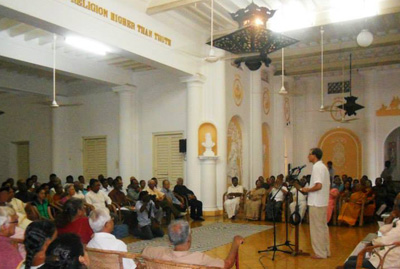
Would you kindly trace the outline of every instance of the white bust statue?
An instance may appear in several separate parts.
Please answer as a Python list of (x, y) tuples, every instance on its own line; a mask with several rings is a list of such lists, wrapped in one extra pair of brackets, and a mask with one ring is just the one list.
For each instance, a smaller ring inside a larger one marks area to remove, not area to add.
[(202, 143), (202, 146), (205, 147), (206, 150), (205, 151), (203, 154), (203, 156), (215, 156), (215, 154), (212, 150), (212, 148), (215, 144), (212, 140), (211, 134), (210, 133), (206, 133), (205, 136), (205, 142)]

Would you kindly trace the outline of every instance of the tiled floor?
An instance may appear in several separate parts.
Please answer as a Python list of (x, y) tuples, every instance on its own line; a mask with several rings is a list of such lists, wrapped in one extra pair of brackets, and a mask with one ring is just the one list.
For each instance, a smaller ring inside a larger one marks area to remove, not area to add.
[[(275, 261), (272, 261), (272, 252), (259, 254), (257, 250), (262, 250), (273, 244), (273, 229), (253, 235), (249, 237), (245, 238), (245, 242), (240, 248), (239, 254), (240, 268), (243, 269), (264, 268), (281, 268), (296, 268), (300, 269), (311, 268), (334, 268), (339, 265), (343, 265), (344, 261), (352, 251), (358, 243), (361, 240), (369, 233), (377, 231), (378, 227), (376, 224), (367, 224), (362, 227), (358, 227), (330, 226), (331, 250), (332, 256), (324, 260), (315, 260), (305, 256), (294, 256), (285, 253), (277, 252), (275, 257)], [(196, 227), (209, 224), (215, 222), (226, 222), (260, 224), (265, 224), (272, 225), (272, 223), (263, 221), (255, 221), (251, 222), (242, 220), (231, 220), (220, 217), (207, 217), (205, 222), (192, 222), (190, 227)], [(301, 224), (300, 228), (299, 245), (302, 251), (308, 253), (312, 252), (309, 236), (309, 226), (306, 224)], [(230, 244), (205, 252), (211, 256), (224, 259), (228, 253), (230, 248)], [(285, 224), (280, 222), (277, 226), (277, 243), (285, 243)], [(289, 238), (294, 244), (295, 229), (289, 226)], [(133, 242), (137, 240), (132, 237), (128, 237), (123, 240), (127, 243)], [(288, 249), (286, 246), (279, 249)]]

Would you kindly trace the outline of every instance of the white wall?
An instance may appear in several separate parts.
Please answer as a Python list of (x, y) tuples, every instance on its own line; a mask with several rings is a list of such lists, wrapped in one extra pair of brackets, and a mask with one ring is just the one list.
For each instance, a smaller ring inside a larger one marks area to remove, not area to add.
[(186, 107), (186, 88), (185, 84), (181, 83), (178, 76), (161, 71), (154, 71), (152, 72), (144, 73), (134, 78), (134, 82), (138, 89), (139, 107), (139, 173), (136, 178), (146, 180), (150, 179), (153, 175), (152, 143), (153, 133), (162, 132), (171, 132), (182, 131), (186, 139), (186, 120), (187, 116)]
[(39, 101), (38, 97), (30, 95), (16, 95), (0, 94), (0, 110), (5, 112), (0, 118), (0, 182), (5, 181), (7, 177), (12, 177), (17, 180), (17, 170), (16, 147), (12, 142), (29, 141), (29, 148), (30, 174), (37, 174), (40, 181), (47, 181), (48, 177), (51, 172), (51, 159), (52, 155), (51, 138), (51, 109), (34, 103)]

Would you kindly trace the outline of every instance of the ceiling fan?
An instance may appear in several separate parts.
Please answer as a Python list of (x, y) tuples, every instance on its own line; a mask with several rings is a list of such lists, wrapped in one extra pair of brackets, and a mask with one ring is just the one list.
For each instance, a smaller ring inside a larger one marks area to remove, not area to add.
[(76, 106), (80, 106), (82, 105), (81, 103), (65, 104), (59, 104), (56, 99), (56, 45), (57, 37), (55, 33), (53, 36), (53, 71), (52, 69), (53, 75), (53, 81), (52, 100), (50, 101), (39, 102), (36, 104), (46, 105), (50, 105), (51, 108), (66, 107)]

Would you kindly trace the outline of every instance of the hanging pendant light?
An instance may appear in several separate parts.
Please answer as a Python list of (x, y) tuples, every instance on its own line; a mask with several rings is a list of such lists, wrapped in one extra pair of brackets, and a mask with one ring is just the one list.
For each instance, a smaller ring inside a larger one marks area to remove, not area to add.
[(285, 90), (284, 81), (284, 48), (282, 48), (282, 86), (278, 93), (281, 95), (287, 95), (288, 93), (286, 89)]
[(364, 29), (358, 34), (357, 39), (357, 44), (362, 47), (367, 47), (371, 45), (373, 41), (373, 35), (368, 29)]
[(214, 31), (213, 27), (214, 21), (214, 0), (211, 0), (211, 31), (210, 29), (211, 35), (211, 39), (210, 44), (211, 48), (210, 49), (209, 54), (205, 59), (206, 62), (213, 63), (217, 62), (219, 59), (220, 58), (215, 55), (214, 46), (213, 35)]

